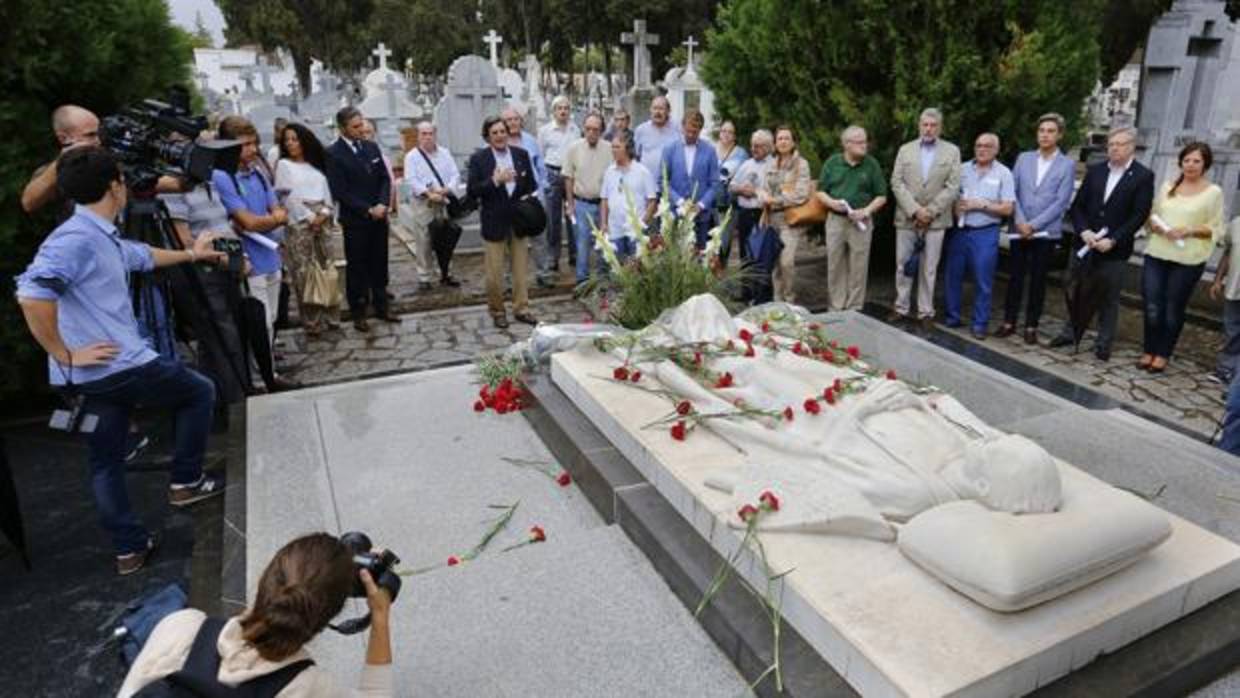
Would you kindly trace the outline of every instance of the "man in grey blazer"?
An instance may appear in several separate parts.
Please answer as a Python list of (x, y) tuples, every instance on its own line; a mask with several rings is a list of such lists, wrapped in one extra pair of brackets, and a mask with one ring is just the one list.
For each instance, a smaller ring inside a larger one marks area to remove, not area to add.
[(1015, 332), (1022, 302), (1025, 278), (1029, 276), (1029, 293), (1025, 316), (1024, 342), (1031, 345), (1037, 343), (1037, 329), (1044, 303), (1048, 262), (1052, 251), (1062, 238), (1062, 221), (1072, 201), (1075, 173), (1074, 162), (1060, 151), (1058, 145), (1065, 129), (1065, 119), (1057, 113), (1047, 113), (1038, 118), (1037, 126), (1037, 150), (1024, 152), (1019, 155), (1013, 170), (1016, 193), (1016, 209), (1010, 235), (1009, 259), (1010, 277), (1006, 295), (1004, 321), (995, 336), (1004, 337)]
[(945, 230), (952, 222), (953, 204), (958, 194), (961, 172), (960, 152), (957, 146), (940, 138), (942, 115), (938, 109), (926, 108), (919, 117), (919, 138), (900, 147), (892, 172), (891, 189), (897, 203), (894, 222), (897, 234), (895, 308), (888, 321), (897, 322), (908, 319), (913, 280), (903, 274), (904, 263), (913, 255), (919, 239), (924, 241), (918, 277), (917, 294), (917, 316), (924, 331), (932, 328), (934, 315), (933, 298), (936, 274)]

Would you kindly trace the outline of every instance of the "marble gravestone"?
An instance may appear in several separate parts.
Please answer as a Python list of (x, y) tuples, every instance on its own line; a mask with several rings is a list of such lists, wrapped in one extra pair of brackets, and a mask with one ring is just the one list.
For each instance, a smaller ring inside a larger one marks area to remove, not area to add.
[(411, 124), (422, 116), (422, 109), (409, 99), (407, 82), (403, 74), (390, 68), (386, 61), (392, 52), (381, 42), (372, 53), (378, 58), (378, 67), (366, 75), (363, 84), (365, 99), (357, 106), (363, 115), (374, 122), (376, 129), (376, 139), (382, 147), (390, 151), (401, 147), (399, 131), (401, 127)]
[(499, 114), (504, 104), (503, 93), (498, 81), (497, 72), (488, 60), (479, 56), (468, 55), (455, 59), (448, 72), (448, 79), (444, 95), (436, 106), (434, 113), (434, 121), (438, 134), (438, 144), (449, 149), (464, 172), (465, 163), (474, 150), (482, 146), (481, 125), (486, 116)]
[(702, 113), (705, 120), (705, 129), (708, 134), (715, 126), (714, 98), (713, 93), (705, 84), (697, 73), (693, 59), (693, 48), (698, 44), (692, 36), (684, 43), (688, 48), (688, 61), (684, 67), (672, 67), (665, 76), (664, 83), (667, 89), (667, 95), (673, 115), (683, 115), (690, 109), (695, 109)]
[[(782, 580), (783, 617), (859, 693), (866, 696), (1017, 696), (1027, 694), (1240, 588), (1240, 531), (1199, 508), (1219, 506), (1209, 501), (1165, 513), (1171, 537), (1125, 568), (1051, 600), (1018, 612), (997, 612), (978, 604), (913, 562), (890, 541), (855, 536), (776, 532), (759, 534), (774, 572), (792, 569)], [(823, 316), (841, 345), (858, 344), (875, 365), (893, 368), (907, 381), (940, 386), (993, 428), (1037, 440), (1051, 452), (1068, 481), (1112, 491), (1097, 475), (1128, 477), (1118, 482), (1137, 486), (1142, 472), (1160, 472), (1159, 463), (1138, 462), (1160, 452), (1150, 445), (1172, 441), (1185, 458), (1209, 458), (1208, 449), (1160, 427), (1145, 423), (1122, 452), (1102, 448), (1097, 439), (1122, 427), (1123, 420), (1107, 414), (1095, 414), (856, 313)], [(736, 501), (706, 483), (721, 470), (745, 467), (746, 457), (736, 442), (707, 427), (697, 427), (685, 441), (674, 441), (666, 428), (640, 429), (669, 410), (666, 397), (620, 385), (608, 378), (618, 360), (588, 345), (551, 357), (551, 380), (706, 541), (724, 558), (738, 550), (743, 533), (732, 526)], [(751, 551), (742, 556), (736, 572), (761, 587), (761, 565)], [(798, 411), (797, 420), (830, 419), (830, 412), (814, 418)], [(1178, 481), (1167, 500), (1179, 504)]]
[(659, 45), (660, 35), (648, 33), (645, 19), (634, 20), (632, 32), (623, 32), (620, 43), (633, 46), (631, 65), (633, 76), (633, 84), (623, 101), (625, 108), (630, 113), (631, 124), (634, 128), (649, 117), (649, 105), (658, 93), (651, 81), (652, 71), (652, 59), (648, 47)]

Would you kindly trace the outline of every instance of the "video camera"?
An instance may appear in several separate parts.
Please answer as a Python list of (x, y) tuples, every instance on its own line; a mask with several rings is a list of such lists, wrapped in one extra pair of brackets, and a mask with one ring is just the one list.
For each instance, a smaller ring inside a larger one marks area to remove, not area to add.
[(205, 116), (194, 116), (190, 113), (188, 92), (183, 88), (172, 88), (169, 103), (148, 99), (103, 118), (100, 130), (101, 141), (120, 162), (128, 185), (134, 193), (152, 195), (159, 176), (169, 175), (187, 179), (194, 183), (209, 181), (214, 168), (234, 172), (240, 162), (241, 142), (228, 140), (197, 142), (197, 137), (209, 127)]
[[(373, 545), (371, 539), (363, 532), (349, 532), (341, 535), (340, 540), (353, 554), (353, 563), (357, 572), (364, 569), (369, 572), (376, 585), (388, 591), (394, 603), (401, 587), (401, 579), (393, 569), (401, 561), (392, 551), (386, 550), (381, 553), (372, 552)], [(367, 628), (370, 623), (370, 613), (366, 615), (328, 626), (342, 634), (355, 634)], [(357, 598), (366, 598), (366, 590), (360, 579), (355, 578), (351, 596)]]

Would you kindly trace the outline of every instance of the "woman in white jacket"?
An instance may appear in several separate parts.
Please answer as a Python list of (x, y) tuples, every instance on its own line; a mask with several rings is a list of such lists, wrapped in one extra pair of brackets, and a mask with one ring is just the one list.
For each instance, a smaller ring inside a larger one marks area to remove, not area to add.
[[(313, 664), (303, 670), (277, 694), (279, 698), (322, 698), (348, 695), (381, 698), (394, 695), (389, 625), (391, 600), (386, 590), (379, 588), (365, 570), (355, 574), (352, 552), (335, 537), (323, 532), (295, 539), (280, 549), (262, 574), (254, 603), (244, 614), (227, 620), (216, 644), (221, 658), (217, 680), (232, 687), (310, 658), (304, 647), (341, 611), (359, 573), (366, 591), (371, 620), (365, 663), (356, 689), (343, 691), (326, 672)], [(128, 674), (117, 696), (128, 698), (148, 684), (181, 670), (196, 636), (206, 617), (201, 611), (188, 609), (169, 614), (156, 626)]]

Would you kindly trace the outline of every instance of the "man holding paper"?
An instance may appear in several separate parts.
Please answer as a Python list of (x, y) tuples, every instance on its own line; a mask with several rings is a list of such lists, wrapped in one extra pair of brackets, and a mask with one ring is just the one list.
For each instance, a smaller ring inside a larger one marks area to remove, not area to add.
[[(1125, 262), (1132, 255), (1135, 234), (1145, 223), (1151, 211), (1154, 193), (1154, 174), (1134, 158), (1137, 131), (1131, 127), (1119, 127), (1108, 134), (1107, 161), (1090, 166), (1070, 210), (1071, 220), (1083, 244), (1072, 258), (1072, 266), (1082, 265), (1089, 256), (1095, 263), (1086, 273), (1100, 275), (1105, 291), (1098, 313), (1098, 333), (1094, 347), (1095, 356), (1101, 361), (1109, 361), (1117, 323), (1119, 303)], [(1074, 329), (1069, 322), (1050, 344), (1051, 348), (1075, 344)]]
[(1010, 216), (1014, 208), (1015, 194), (1012, 174), (1008, 168), (996, 159), (999, 149), (999, 137), (992, 133), (983, 133), (977, 137), (974, 147), (974, 159), (964, 164), (961, 170), (961, 195), (954, 205), (958, 223), (947, 244), (945, 279), (945, 322), (948, 327), (959, 327), (961, 323), (962, 288), (965, 274), (970, 272), (975, 291), (971, 325), (972, 336), (980, 340), (985, 338), (988, 330), (992, 285), (998, 257), (999, 227), (1005, 217)]
[(1029, 292), (1025, 315), (1024, 342), (1031, 345), (1037, 343), (1037, 329), (1044, 303), (1048, 262), (1052, 251), (1062, 238), (1062, 220), (1072, 200), (1075, 172), (1074, 162), (1060, 151), (1058, 145), (1065, 129), (1065, 119), (1057, 113), (1048, 113), (1039, 117), (1036, 127), (1038, 149), (1019, 154), (1013, 170), (1016, 198), (1013, 224), (1009, 229), (1009, 282), (1005, 299), (1004, 322), (995, 335), (1003, 338), (1013, 333), (1020, 313), (1026, 275), (1029, 279)]
[(879, 163), (868, 152), (867, 132), (861, 127), (853, 124), (841, 133), (842, 152), (831, 156), (824, 164), (820, 176), (818, 197), (835, 215), (829, 215), (826, 224), (828, 302), (830, 311), (861, 310), (866, 294), (873, 214), (880, 210), (887, 203), (887, 185)]

